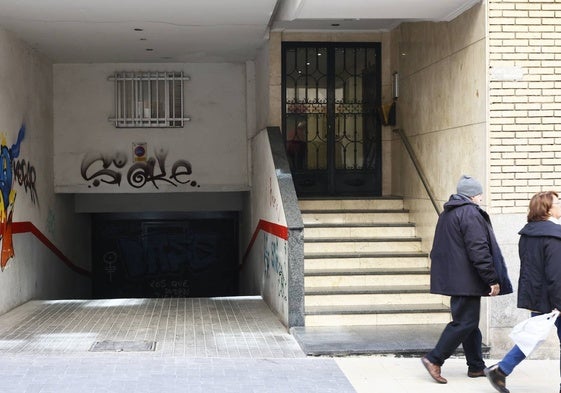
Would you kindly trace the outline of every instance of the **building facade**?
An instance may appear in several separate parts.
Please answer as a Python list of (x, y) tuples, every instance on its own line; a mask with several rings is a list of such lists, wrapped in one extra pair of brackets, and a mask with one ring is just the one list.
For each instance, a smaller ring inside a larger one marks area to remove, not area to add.
[[(381, 104), (391, 103), (395, 97), (396, 125), (381, 127), (382, 195), (403, 197), (426, 250), (430, 250), (437, 215), (428, 192), (432, 193), (440, 207), (447, 200), (461, 174), (469, 174), (481, 180), (485, 188), (485, 200), (514, 283), (518, 275), (517, 232), (524, 224), (528, 200), (536, 192), (560, 187), (557, 171), (560, 158), (558, 76), (561, 3), (555, 0), (527, 1), (488, 0), (476, 4), (448, 22), (407, 22), (386, 31), (326, 31), (273, 29), (255, 58), (235, 63), (126, 63), (73, 64), (55, 63), (7, 30), (0, 32), (0, 132), (4, 133), (2, 148), (14, 169), (3, 193), (4, 224), (13, 223), (11, 232), (5, 231), (2, 240), (6, 263), (0, 275), (0, 313), (34, 298), (91, 297), (91, 277), (96, 269), (91, 251), (97, 247), (91, 232), (93, 214), (134, 214), (157, 212), (206, 215), (235, 211), (239, 221), (238, 258), (241, 264), (247, 252), (251, 260), (243, 294), (268, 294), (284, 323), (291, 326), (289, 295), (281, 290), (302, 282), (302, 278), (284, 276), (287, 281), (277, 279), (291, 256), (282, 251), (279, 255), (274, 290), (263, 288), (263, 259), (270, 257), (247, 248), (255, 242), (276, 251), (276, 241), (253, 235), (266, 224), (283, 251), (291, 235), (281, 231), (299, 223), (288, 224), (284, 202), (270, 177), (260, 175), (262, 168), (254, 160), (271, 163), (256, 146), (268, 146), (262, 131), (270, 127), (282, 127), (282, 42), (381, 43)], [(184, 128), (127, 130), (116, 128), (109, 119), (114, 115), (114, 83), (107, 79), (117, 71), (154, 71), (181, 71), (190, 78), (185, 81), (185, 107), (191, 119)], [(485, 301), (482, 322), (485, 342), (490, 345), (492, 356), (499, 356), (509, 347), (508, 330), (528, 314), (516, 309), (515, 294)], [(148, 179), (140, 186), (127, 176), (136, 163), (135, 152), (139, 145), (146, 150), (146, 160), (153, 159)], [(401, 129), (414, 149), (429, 184), (426, 188), (395, 130)], [(534, 356), (555, 356), (556, 346), (552, 340)], [(189, 174), (181, 182), (169, 176), (178, 168), (188, 169)], [(104, 258), (103, 274), (111, 274), (111, 258)], [(394, 96), (394, 74), (399, 76), (398, 98)], [(9, 257), (13, 239), (13, 256)]]

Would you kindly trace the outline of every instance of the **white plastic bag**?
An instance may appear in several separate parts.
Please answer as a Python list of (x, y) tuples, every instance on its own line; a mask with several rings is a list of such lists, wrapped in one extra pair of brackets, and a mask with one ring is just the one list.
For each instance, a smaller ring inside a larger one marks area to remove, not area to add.
[(557, 309), (549, 313), (532, 317), (521, 322), (514, 327), (509, 336), (526, 356), (529, 356), (542, 342), (546, 340), (556, 320), (560, 313)]

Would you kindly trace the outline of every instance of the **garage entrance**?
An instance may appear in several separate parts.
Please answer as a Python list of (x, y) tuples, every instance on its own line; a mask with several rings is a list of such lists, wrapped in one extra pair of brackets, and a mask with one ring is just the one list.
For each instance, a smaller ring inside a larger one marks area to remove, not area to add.
[(165, 214), (156, 214), (100, 214), (94, 216), (92, 241), (93, 293), (93, 298), (148, 298), (238, 296), (238, 222), (237, 213), (217, 213)]

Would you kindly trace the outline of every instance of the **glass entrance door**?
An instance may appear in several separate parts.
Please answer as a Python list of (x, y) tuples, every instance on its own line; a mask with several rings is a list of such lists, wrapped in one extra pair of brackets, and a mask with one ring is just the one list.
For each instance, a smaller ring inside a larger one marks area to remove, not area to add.
[(284, 42), (283, 47), (283, 133), (298, 196), (341, 195), (355, 196), (381, 195), (381, 126), (376, 115), (376, 109), (380, 104), (380, 45), (375, 43), (361, 44)]

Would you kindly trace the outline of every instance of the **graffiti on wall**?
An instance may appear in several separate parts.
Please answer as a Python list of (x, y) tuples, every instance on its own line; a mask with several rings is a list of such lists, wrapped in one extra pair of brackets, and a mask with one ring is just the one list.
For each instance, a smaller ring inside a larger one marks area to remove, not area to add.
[(182, 159), (176, 160), (169, 168), (166, 162), (168, 152), (163, 149), (155, 150), (154, 156), (150, 157), (145, 161), (141, 161), (135, 162), (127, 168), (127, 155), (122, 152), (116, 152), (111, 154), (107, 154), (99, 152), (91, 152), (86, 154), (81, 163), (81, 174), (82, 178), (90, 183), (89, 187), (93, 186), (97, 187), (104, 183), (110, 185), (115, 185), (120, 186), (123, 178), (125, 178), (128, 184), (135, 188), (141, 188), (148, 184), (152, 184), (157, 189), (159, 189), (159, 185), (163, 183), (175, 186), (188, 184), (194, 187), (200, 187), (197, 181), (191, 179), (192, 171), (192, 166), (189, 161)]
[(29, 162), (24, 159), (14, 160), (13, 166), (13, 170), (15, 179), (19, 185), (23, 187), (24, 192), (29, 195), (32, 203), (38, 205), (38, 197), (36, 187), (36, 171), (34, 166)]
[(107, 276), (108, 282), (113, 283), (113, 275), (117, 272), (118, 266), (117, 268), (118, 262), (118, 252), (111, 250), (103, 254), (102, 258), (103, 262), (103, 271)]
[(19, 156), (21, 143), (25, 135), (25, 127), (23, 124), (19, 131), (16, 143), (8, 147), (5, 136), (2, 136), (0, 150), (0, 217), (0, 239), (2, 243), (0, 254), (0, 270), (4, 270), (8, 262), (14, 255), (12, 235), (12, 221), (14, 204), (16, 195), (16, 191), (13, 187), (14, 166), (14, 160)]
[(95, 219), (93, 228), (95, 248), (93, 249), (94, 297), (104, 298), (111, 297), (185, 297), (232, 296), (237, 295), (238, 269), (237, 260), (231, 256), (237, 254), (237, 222), (233, 218), (213, 219), (204, 219), (142, 220), (138, 219), (118, 220), (100, 217)]
[(282, 241), (282, 243), (279, 247), (279, 237), (265, 233), (265, 242), (264, 261), (265, 265), (264, 270), (266, 278), (271, 279), (271, 283), (274, 288), (277, 297), (284, 300), (287, 300), (287, 278), (286, 274), (287, 270), (286, 263), (286, 241)]

